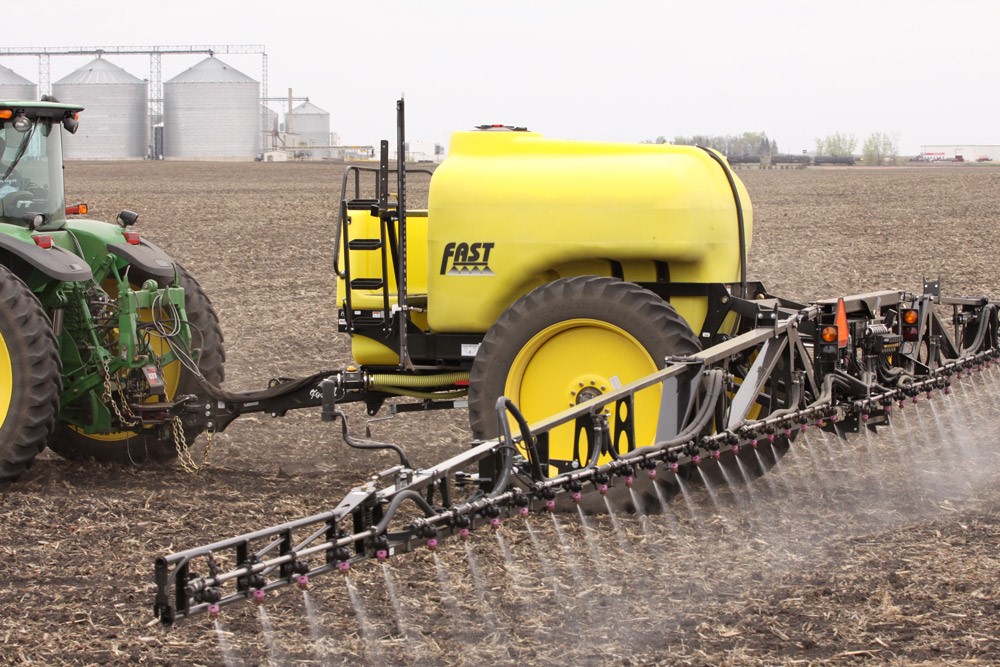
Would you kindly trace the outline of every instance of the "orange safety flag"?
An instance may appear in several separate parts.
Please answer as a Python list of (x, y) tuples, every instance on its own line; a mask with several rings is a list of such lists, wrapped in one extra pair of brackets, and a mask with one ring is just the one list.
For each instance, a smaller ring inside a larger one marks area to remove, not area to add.
[(847, 347), (849, 340), (848, 323), (844, 299), (842, 297), (838, 299), (838, 304), (835, 323), (838, 331), (838, 347), (843, 348)]

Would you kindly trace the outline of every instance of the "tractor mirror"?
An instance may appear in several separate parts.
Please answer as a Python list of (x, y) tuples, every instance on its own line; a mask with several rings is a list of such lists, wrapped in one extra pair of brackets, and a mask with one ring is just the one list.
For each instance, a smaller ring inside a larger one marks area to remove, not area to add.
[(78, 128), (79, 124), (78, 118), (76, 114), (72, 114), (67, 116), (63, 120), (63, 127), (71, 134), (75, 134)]
[(117, 217), (117, 222), (123, 227), (127, 227), (135, 224), (140, 214), (127, 210), (122, 210)]

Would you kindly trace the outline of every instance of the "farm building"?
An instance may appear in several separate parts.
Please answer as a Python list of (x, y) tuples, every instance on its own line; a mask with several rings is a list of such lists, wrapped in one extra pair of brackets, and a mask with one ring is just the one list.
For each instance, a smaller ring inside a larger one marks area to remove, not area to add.
[(1000, 161), (1000, 145), (951, 144), (953, 145), (925, 145), (921, 147), (921, 159), (931, 161), (946, 160), (951, 161), (961, 159), (960, 161), (973, 162)]

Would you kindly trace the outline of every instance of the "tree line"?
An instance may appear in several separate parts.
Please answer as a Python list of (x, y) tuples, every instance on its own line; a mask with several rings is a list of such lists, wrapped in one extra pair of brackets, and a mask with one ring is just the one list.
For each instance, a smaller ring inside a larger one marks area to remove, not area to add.
[[(677, 136), (668, 142), (677, 145), (697, 145), (712, 148), (730, 157), (767, 157), (779, 154), (777, 142), (768, 138), (765, 132), (745, 132), (738, 135), (707, 135)], [(894, 164), (899, 154), (898, 135), (880, 131), (871, 134), (862, 144), (861, 153), (865, 163), (869, 165)], [(857, 136), (837, 131), (815, 140), (815, 155), (837, 157), (849, 157), (857, 154), (858, 141)], [(659, 136), (654, 140), (646, 140), (641, 143), (665, 144), (669, 141), (663, 136)]]
[[(776, 141), (769, 139), (765, 132), (745, 132), (739, 135), (693, 135), (688, 137), (676, 136), (670, 143), (677, 145), (694, 145), (708, 147), (716, 150), (727, 156), (750, 157), (763, 157), (779, 153)], [(660, 136), (653, 140), (649, 140), (642, 142), (660, 144), (669, 143), (665, 137)]]
[[(880, 165), (888, 163), (895, 163), (899, 153), (898, 142), (898, 135), (880, 131), (872, 133), (864, 142), (861, 151), (865, 163), (869, 165)], [(816, 155), (843, 156), (851, 156), (856, 154), (858, 140), (855, 135), (836, 132), (816, 140)]]

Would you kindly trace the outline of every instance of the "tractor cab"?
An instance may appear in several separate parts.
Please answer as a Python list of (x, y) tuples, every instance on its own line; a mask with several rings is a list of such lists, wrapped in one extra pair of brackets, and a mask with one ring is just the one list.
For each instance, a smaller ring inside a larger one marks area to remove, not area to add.
[(82, 108), (78, 106), (46, 102), (0, 101), (0, 222), (23, 226), (39, 231), (60, 229), (66, 221), (63, 174), (63, 163), (60, 124), (72, 133), (77, 127), (76, 115)]

